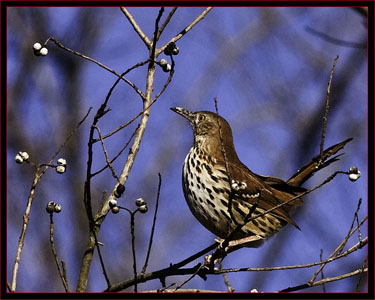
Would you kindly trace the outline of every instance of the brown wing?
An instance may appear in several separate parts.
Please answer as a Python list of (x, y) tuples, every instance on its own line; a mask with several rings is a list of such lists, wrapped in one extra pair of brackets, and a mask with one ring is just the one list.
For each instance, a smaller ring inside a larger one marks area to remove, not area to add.
[[(231, 180), (240, 183), (245, 183), (246, 187), (243, 189), (235, 192), (241, 197), (236, 197), (236, 200), (241, 201), (245, 201), (253, 204), (258, 201), (258, 207), (264, 210), (268, 210), (295, 197), (295, 193), (285, 191), (287, 186), (293, 188), (280, 179), (273, 177), (265, 177), (255, 174), (248, 169), (245, 165), (236, 163), (236, 164), (228, 162), (228, 167)], [(296, 206), (296, 204), (301, 203), (301, 199), (297, 199), (292, 203), (288, 203), (272, 211), (271, 214), (292, 224), (298, 228), (294, 221), (290, 217), (288, 213), (292, 207)], [(224, 172), (226, 169), (224, 162), (216, 162), (220, 165), (220, 169)], [(277, 190), (277, 185), (284, 187), (284, 190)], [(259, 199), (255, 196), (259, 193)]]

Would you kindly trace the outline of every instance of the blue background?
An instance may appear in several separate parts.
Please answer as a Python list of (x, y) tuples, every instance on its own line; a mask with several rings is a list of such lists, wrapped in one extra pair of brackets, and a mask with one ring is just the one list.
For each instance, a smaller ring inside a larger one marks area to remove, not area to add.
[[(220, 114), (230, 122), (239, 158), (254, 172), (288, 179), (295, 171), (319, 152), (322, 121), (327, 84), (334, 58), (339, 55), (333, 82), (326, 141), (326, 147), (350, 137), (355, 138), (345, 149), (340, 161), (321, 171), (306, 183), (305, 187), (312, 187), (320, 183), (336, 170), (348, 170), (351, 165), (358, 166), (362, 176), (357, 182), (351, 182), (343, 175), (304, 198), (305, 204), (293, 216), (301, 231), (289, 225), (260, 248), (240, 250), (230, 254), (223, 262), (224, 268), (239, 267), (267, 267), (311, 263), (319, 260), (321, 248), (326, 259), (348, 233), (359, 198), (363, 199), (359, 220), (367, 215), (367, 38), (366, 19), (352, 8), (287, 7), (281, 8), (243, 7), (239, 8), (215, 8), (177, 43), (181, 53), (174, 57), (176, 64), (173, 80), (164, 93), (152, 107), (150, 119), (138, 154), (126, 185), (126, 191), (119, 203), (133, 210), (135, 198), (142, 197), (148, 202), (149, 213), (136, 215), (136, 246), (139, 269), (143, 265), (148, 243), (160, 171), (163, 179), (157, 223), (148, 271), (162, 269), (191, 255), (211, 244), (215, 237), (195, 220), (185, 203), (181, 183), (182, 163), (192, 143), (192, 131), (186, 121), (168, 109), (173, 106), (181, 106), (193, 111), (214, 110), (213, 98), (217, 96)], [(83, 202), (83, 187), (86, 171), (88, 132), (94, 115), (117, 77), (98, 66), (62, 50), (50, 42), (47, 46), (49, 53), (46, 57), (33, 56), (32, 45), (53, 36), (67, 47), (92, 57), (120, 73), (148, 57), (148, 51), (119, 8), (13, 8), (7, 10), (8, 149), (7, 236), (7, 274), (10, 281), (24, 212), (33, 174), (31, 166), (15, 164), (14, 157), (19, 150), (27, 151), (34, 162), (45, 164), (92, 105), (93, 111), (60, 155), (68, 161), (67, 173), (60, 175), (50, 168), (37, 187), (19, 270), (17, 292), (62, 292), (63, 288), (51, 252), (49, 242), (49, 216), (45, 211), (46, 203), (51, 200), (62, 204), (63, 211), (55, 217), (55, 241), (60, 259), (66, 260), (70, 289), (75, 289), (88, 232)], [(105, 245), (101, 248), (111, 283), (115, 283), (132, 277), (129, 215), (124, 210), (116, 215), (109, 213), (101, 228), (99, 239)], [(307, 269), (264, 272), (230, 273), (229, 280), (236, 291), (247, 292), (254, 288), (267, 293), (305, 283), (312, 277), (317, 267)], [(127, 84), (119, 83), (108, 104), (113, 109), (98, 123), (103, 135), (126, 122), (142, 109), (142, 100)], [(157, 46), (164, 45), (203, 11), (204, 7), (178, 8)], [(348, 257), (327, 265), (324, 271), (325, 277), (335, 276), (361, 268), (368, 251), (366, 247)], [(141, 28), (151, 38), (159, 8), (128, 8)], [(112, 191), (115, 181), (108, 169), (92, 180), (93, 205), (96, 212), (104, 189)], [(226, 291), (222, 275), (209, 275), (206, 282), (197, 276), (184, 287)], [(106, 146), (111, 158), (124, 145), (136, 127), (136, 122), (106, 141)], [(102, 292), (106, 286), (96, 252), (91, 269), (88, 291)], [(353, 292), (359, 276), (327, 284), (328, 292)], [(132, 72), (127, 78), (144, 91), (147, 65)], [(93, 170), (98, 170), (106, 164), (98, 142), (95, 147)], [(339, 40), (356, 43), (356, 48), (333, 42), (309, 32), (308, 27)], [(157, 68), (154, 95), (163, 87), (167, 74)], [(157, 279), (138, 286), (141, 291), (162, 287)], [(120, 173), (128, 152), (127, 148), (114, 165), (116, 172)], [(184, 282), (185, 276), (167, 277), (166, 285)], [(355, 233), (346, 249), (359, 241)], [(303, 291), (322, 292), (322, 286)], [(361, 231), (363, 237), (367, 236), (367, 222)], [(360, 290), (367, 291), (364, 277)], [(172, 8), (166, 8), (163, 20)], [(202, 257), (188, 266), (202, 262)]]

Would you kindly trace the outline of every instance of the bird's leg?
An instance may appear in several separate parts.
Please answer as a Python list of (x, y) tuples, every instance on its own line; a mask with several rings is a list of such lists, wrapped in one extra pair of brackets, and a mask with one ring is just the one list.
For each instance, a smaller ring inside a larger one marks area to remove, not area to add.
[[(229, 253), (243, 247), (259, 247), (265, 240), (264, 238), (257, 236), (250, 236), (248, 237), (247, 237), (235, 240), (230, 240), (228, 246), (223, 250), (227, 253)], [(215, 239), (215, 241), (219, 243), (219, 247), (221, 247), (221, 246), (224, 241), (224, 239)]]

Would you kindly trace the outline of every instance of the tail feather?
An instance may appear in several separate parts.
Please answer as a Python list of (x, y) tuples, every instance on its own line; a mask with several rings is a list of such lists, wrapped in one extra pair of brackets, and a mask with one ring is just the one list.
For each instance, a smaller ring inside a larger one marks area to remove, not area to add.
[(343, 153), (335, 156), (327, 161), (327, 159), (338, 152), (340, 150), (349, 142), (353, 139), (349, 138), (344, 141), (340, 143), (334, 145), (323, 151), (322, 155), (319, 154), (314, 157), (310, 162), (305, 165), (294, 174), (287, 182), (290, 185), (295, 186), (299, 186), (301, 185), (318, 171), (321, 169), (338, 160)]

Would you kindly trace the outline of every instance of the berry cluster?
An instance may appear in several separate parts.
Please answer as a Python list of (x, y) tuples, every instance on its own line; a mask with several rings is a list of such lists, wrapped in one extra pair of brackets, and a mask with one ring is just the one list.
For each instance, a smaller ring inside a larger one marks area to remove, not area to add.
[(39, 56), (46, 56), (48, 54), (48, 50), (47, 48), (42, 46), (39, 42), (33, 44), (34, 55)]

